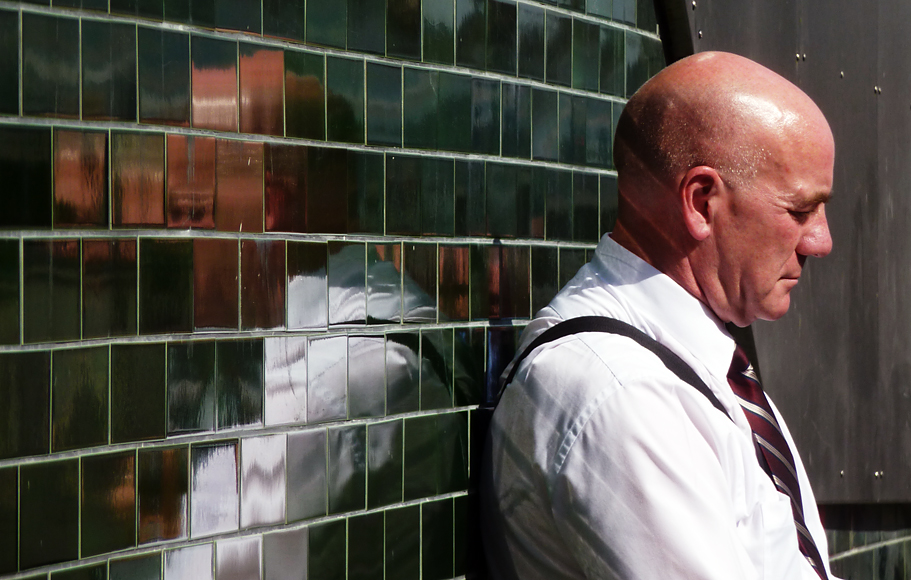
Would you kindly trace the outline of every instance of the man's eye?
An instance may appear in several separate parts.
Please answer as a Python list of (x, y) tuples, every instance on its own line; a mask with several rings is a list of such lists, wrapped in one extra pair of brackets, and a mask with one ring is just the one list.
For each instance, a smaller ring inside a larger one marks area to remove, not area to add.
[(811, 210), (800, 211), (794, 210), (789, 210), (789, 214), (797, 221), (801, 223), (805, 222), (815, 212), (815, 208)]

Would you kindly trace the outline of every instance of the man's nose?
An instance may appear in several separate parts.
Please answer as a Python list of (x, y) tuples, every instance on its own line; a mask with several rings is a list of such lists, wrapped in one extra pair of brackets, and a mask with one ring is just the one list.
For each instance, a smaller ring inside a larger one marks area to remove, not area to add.
[(801, 255), (817, 257), (823, 257), (829, 254), (832, 249), (832, 240), (828, 226), (824, 207), (820, 207), (819, 210), (813, 218), (804, 232), (796, 251)]

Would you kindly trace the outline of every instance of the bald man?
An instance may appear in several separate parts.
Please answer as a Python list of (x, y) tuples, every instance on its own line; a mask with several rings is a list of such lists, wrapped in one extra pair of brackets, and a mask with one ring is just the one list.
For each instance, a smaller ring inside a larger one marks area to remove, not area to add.
[[(746, 325), (757, 319), (774, 320), (784, 315), (808, 256), (825, 257), (832, 245), (824, 211), (833, 184), (834, 140), (826, 120), (811, 99), (784, 78), (745, 58), (723, 53), (703, 53), (672, 64), (643, 86), (629, 101), (618, 123), (614, 152), (620, 198), (617, 227), (600, 241), (594, 256), (525, 329), (520, 354), (549, 328), (576, 317), (607, 316), (642, 332), (644, 340), (608, 332), (579, 331), (530, 349), (516, 367), (493, 416), (482, 469), (482, 519), (488, 563), (493, 579), (785, 580), (830, 578), (826, 542), (809, 482), (786, 426), (771, 403), (751, 404), (736, 389), (760, 387), (724, 324)], [(775, 425), (782, 442), (761, 447), (766, 438), (749, 412)], [(672, 365), (645, 344), (652, 340), (670, 351), (678, 362)], [(678, 363), (692, 370), (698, 378), (686, 381)], [(779, 456), (791, 475), (775, 471)]]

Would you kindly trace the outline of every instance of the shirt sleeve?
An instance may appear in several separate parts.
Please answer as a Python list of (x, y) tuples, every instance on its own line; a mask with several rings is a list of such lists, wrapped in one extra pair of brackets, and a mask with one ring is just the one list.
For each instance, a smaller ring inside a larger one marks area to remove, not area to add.
[[(787, 523), (789, 503), (757, 504), (754, 513), (744, 513), (735, 506), (734, 494), (742, 493), (743, 482), (735, 475), (743, 470), (743, 453), (729, 453), (735, 429), (718, 429), (717, 421), (730, 421), (691, 391), (684, 384), (651, 376), (620, 386), (594, 408), (582, 416), (561, 443), (553, 469), (551, 504), (557, 528), (588, 578), (615, 578), (625, 580), (664, 580), (671, 578), (707, 580), (737, 579), (818, 580), (796, 549), (796, 536), (788, 536), (787, 526), (776, 534), (758, 528), (775, 521)], [(776, 559), (774, 565), (766, 566), (770, 557)]]

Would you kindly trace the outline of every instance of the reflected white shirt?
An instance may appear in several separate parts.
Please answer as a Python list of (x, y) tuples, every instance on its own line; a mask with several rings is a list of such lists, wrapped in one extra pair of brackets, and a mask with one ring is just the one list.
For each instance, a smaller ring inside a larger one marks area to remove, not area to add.
[[(719, 320), (702, 303), (670, 279), (604, 235), (593, 258), (530, 323), (522, 337), (519, 353), (542, 331), (566, 319), (588, 315), (608, 316), (630, 323), (678, 354), (711, 388), (732, 418), (716, 410), (702, 393), (678, 379), (655, 355), (628, 338), (602, 333), (577, 334), (540, 347), (523, 362), (493, 416), (485, 452), (481, 496), (485, 550), (493, 579), (617, 578), (626, 580), (711, 579), (819, 580), (799, 550), (789, 499), (777, 491), (758, 463), (748, 423), (725, 378), (736, 345)], [(784, 435), (794, 453), (807, 525), (821, 554), (827, 554), (826, 540), (807, 477), (790, 435), (779, 415)]]

